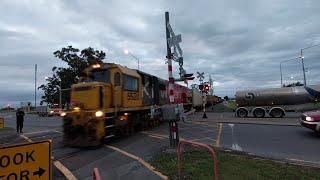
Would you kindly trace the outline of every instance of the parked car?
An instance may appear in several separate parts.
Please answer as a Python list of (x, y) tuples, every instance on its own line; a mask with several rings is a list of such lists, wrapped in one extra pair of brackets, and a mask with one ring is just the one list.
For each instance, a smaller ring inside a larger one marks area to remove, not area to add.
[(301, 125), (314, 131), (319, 133), (320, 131), (320, 110), (315, 110), (317, 111), (312, 111), (304, 112), (301, 117), (300, 119), (300, 123)]

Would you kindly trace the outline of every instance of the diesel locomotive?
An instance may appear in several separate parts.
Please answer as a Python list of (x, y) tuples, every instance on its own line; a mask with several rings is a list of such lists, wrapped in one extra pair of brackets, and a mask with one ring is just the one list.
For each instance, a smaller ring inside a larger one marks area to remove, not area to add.
[[(168, 89), (168, 81), (147, 73), (138, 70), (132, 69), (113, 63), (94, 64), (85, 69), (83, 75), (80, 79), (79, 83), (72, 85), (71, 90), (71, 110), (62, 113), (63, 119), (64, 142), (68, 145), (75, 146), (96, 146), (118, 134), (129, 134), (138, 128), (146, 128), (157, 125), (161, 120), (161, 105), (169, 104)], [(183, 104), (185, 109), (191, 108), (192, 104), (192, 90), (179, 84), (174, 84), (175, 98), (175, 104)]]

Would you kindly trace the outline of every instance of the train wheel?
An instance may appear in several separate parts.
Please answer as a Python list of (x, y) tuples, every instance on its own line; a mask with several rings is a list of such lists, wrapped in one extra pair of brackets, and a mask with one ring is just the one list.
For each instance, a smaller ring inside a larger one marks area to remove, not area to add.
[(275, 108), (271, 110), (269, 114), (270, 114), (271, 117), (278, 118), (282, 118), (285, 114), (285, 113), (282, 109), (278, 108)]
[(253, 112), (254, 117), (258, 118), (262, 118), (265, 117), (265, 110), (262, 108), (256, 108)]
[(248, 116), (248, 110), (244, 108), (238, 108), (236, 111), (237, 118), (238, 117), (243, 118)]

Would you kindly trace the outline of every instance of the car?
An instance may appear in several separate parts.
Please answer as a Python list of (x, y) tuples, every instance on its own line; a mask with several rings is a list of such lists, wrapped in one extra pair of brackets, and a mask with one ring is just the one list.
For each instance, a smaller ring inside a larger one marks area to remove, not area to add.
[(63, 111), (59, 108), (51, 108), (49, 111), (49, 116), (60, 116), (60, 115), (62, 112)]
[(300, 118), (300, 124), (304, 127), (308, 128), (318, 133), (320, 133), (320, 110), (317, 110), (313, 111), (308, 111), (303, 113)]

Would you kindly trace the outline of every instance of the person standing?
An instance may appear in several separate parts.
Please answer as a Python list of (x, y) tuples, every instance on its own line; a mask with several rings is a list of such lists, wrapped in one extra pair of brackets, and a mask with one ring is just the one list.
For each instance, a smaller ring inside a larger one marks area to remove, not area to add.
[(17, 133), (23, 133), (22, 131), (24, 119), (25, 114), (23, 110), (22, 109), (18, 109), (17, 113), (16, 114), (16, 125), (17, 123), (16, 129)]

